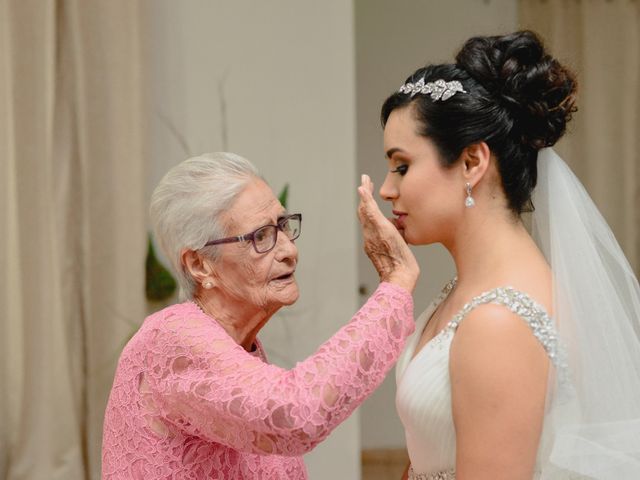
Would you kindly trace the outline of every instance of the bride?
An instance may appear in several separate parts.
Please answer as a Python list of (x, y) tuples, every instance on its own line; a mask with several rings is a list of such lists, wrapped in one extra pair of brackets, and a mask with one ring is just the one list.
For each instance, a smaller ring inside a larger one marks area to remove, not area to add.
[[(410, 464), (404, 478), (419, 480), (454, 479), (640, 479), (640, 291), (636, 278), (609, 229), (579, 182), (550, 147), (562, 136), (574, 110), (576, 83), (573, 75), (545, 51), (538, 36), (525, 30), (505, 36), (470, 38), (462, 48), (453, 64), (431, 65), (416, 71), (383, 105), (384, 146), (389, 170), (379, 194), (393, 204), (394, 222), (410, 245), (443, 243), (454, 259), (457, 275), (418, 319), (415, 331), (398, 363), (396, 405), (405, 428)], [(532, 229), (526, 229), (522, 217), (531, 213)], [(366, 179), (360, 195), (373, 189)]]

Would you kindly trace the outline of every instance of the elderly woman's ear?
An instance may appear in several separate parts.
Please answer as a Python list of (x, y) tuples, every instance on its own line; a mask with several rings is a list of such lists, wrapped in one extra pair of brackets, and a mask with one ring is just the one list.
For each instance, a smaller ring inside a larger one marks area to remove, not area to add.
[(181, 254), (181, 258), (183, 266), (193, 279), (196, 284), (201, 285), (206, 289), (211, 288), (215, 283), (215, 279), (216, 279), (212, 261), (202, 255), (198, 252), (190, 249), (184, 249)]

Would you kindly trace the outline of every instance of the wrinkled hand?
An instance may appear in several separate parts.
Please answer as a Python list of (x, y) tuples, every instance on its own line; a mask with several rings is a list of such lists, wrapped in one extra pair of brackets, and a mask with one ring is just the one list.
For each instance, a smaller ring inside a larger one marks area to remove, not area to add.
[(410, 291), (414, 289), (419, 273), (419, 268), (415, 257), (394, 224), (382, 214), (372, 195), (373, 189), (373, 184), (367, 175), (362, 175), (361, 186), (358, 187), (360, 202), (358, 209), (358, 213), (364, 236), (364, 249), (380, 276), (380, 280), (396, 284)]

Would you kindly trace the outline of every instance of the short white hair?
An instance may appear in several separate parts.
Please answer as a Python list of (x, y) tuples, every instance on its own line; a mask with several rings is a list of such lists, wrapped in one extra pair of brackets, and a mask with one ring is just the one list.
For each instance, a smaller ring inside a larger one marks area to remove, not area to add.
[[(194, 280), (182, 264), (181, 253), (184, 249), (198, 250), (203, 248), (205, 242), (225, 236), (225, 227), (220, 220), (220, 216), (234, 201), (250, 181), (261, 177), (256, 167), (247, 160), (233, 153), (217, 152), (204, 154), (187, 159), (171, 169), (162, 179), (152, 194), (150, 206), (150, 217), (158, 246), (169, 261), (171, 269), (175, 273), (180, 289), (180, 298), (184, 300), (193, 298), (196, 286)], [(217, 247), (211, 246), (204, 251), (210, 258), (215, 259)]]

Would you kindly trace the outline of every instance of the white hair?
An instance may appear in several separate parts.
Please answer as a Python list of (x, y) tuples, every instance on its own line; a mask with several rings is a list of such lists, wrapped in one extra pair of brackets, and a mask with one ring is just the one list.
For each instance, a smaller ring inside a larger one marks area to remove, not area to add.
[[(224, 236), (226, 231), (219, 219), (221, 213), (228, 209), (237, 197), (251, 180), (261, 177), (256, 167), (247, 160), (233, 153), (218, 152), (204, 154), (187, 159), (171, 169), (162, 179), (152, 194), (150, 206), (150, 217), (158, 245), (171, 264), (171, 268), (175, 274), (180, 288), (180, 299), (192, 299), (195, 289), (195, 282), (182, 263), (181, 252), (185, 249), (197, 250), (202, 249), (206, 242)], [(204, 253), (214, 260), (217, 248), (211, 245)]]

